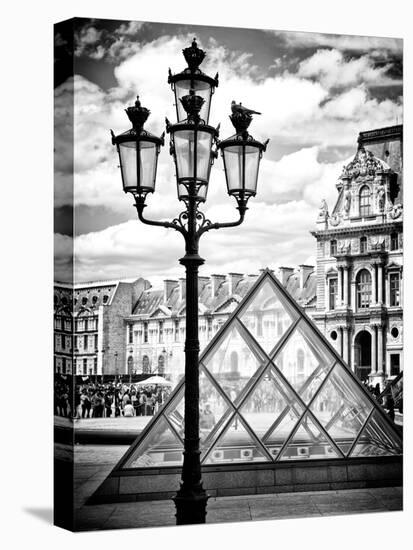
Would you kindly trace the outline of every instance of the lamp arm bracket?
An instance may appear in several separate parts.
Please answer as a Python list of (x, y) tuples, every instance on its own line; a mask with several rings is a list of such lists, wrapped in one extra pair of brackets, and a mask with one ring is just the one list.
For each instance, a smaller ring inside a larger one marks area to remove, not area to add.
[(151, 220), (143, 216), (143, 211), (146, 206), (144, 202), (144, 198), (138, 196), (136, 198), (135, 207), (136, 207), (139, 219), (141, 222), (147, 225), (162, 227), (167, 228), (172, 228), (176, 230), (185, 236), (187, 232), (184, 226), (181, 221), (181, 215), (177, 218), (173, 219), (171, 222), (167, 221), (161, 221)]
[(212, 229), (217, 229), (233, 227), (238, 226), (242, 224), (244, 220), (247, 207), (244, 205), (240, 205), (236, 208), (239, 210), (239, 217), (237, 220), (230, 222), (217, 222), (213, 223), (202, 214), (203, 218), (203, 221), (199, 228), (197, 232), (198, 240), (202, 234)]

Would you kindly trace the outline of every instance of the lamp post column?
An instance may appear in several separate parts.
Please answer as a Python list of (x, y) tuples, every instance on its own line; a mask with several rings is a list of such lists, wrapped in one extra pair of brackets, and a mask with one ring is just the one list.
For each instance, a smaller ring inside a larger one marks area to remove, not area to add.
[(186, 328), (185, 351), (185, 413), (183, 465), (181, 486), (175, 498), (177, 524), (188, 524), (205, 523), (206, 511), (208, 496), (202, 485), (199, 438), (199, 352), (200, 348), (198, 328), (198, 270), (205, 260), (198, 255), (198, 241), (196, 223), (196, 215), (195, 184), (190, 184), (188, 206), (188, 233), (186, 237), (186, 254), (179, 262), (186, 267)]

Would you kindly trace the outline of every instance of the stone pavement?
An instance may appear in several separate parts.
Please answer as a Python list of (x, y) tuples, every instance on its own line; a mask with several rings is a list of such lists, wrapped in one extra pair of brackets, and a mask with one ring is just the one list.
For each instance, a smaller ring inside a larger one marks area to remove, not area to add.
[[(207, 523), (234, 522), (274, 519), (279, 519), (364, 513), (402, 510), (402, 487), (380, 488), (316, 492), (288, 493), (211, 498), (208, 503), (207, 512)], [(172, 500), (158, 501), (82, 506), (76, 510), (76, 523), (78, 531), (91, 530), (170, 526), (175, 525), (175, 509)]]
[[(340, 515), (403, 510), (402, 487), (379, 488), (312, 492), (281, 493), (275, 494), (209, 498), (207, 510), (207, 523), (234, 522), (274, 519)], [(91, 505), (86, 504), (87, 500), (105, 479), (115, 464), (129, 447), (126, 446), (75, 445), (75, 505), (77, 531), (146, 527), (154, 527), (175, 525), (175, 511), (173, 502), (169, 500)]]

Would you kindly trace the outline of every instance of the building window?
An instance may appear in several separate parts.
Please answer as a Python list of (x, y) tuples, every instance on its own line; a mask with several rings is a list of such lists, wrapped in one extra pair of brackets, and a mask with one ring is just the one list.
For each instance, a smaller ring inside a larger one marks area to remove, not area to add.
[(398, 273), (392, 273), (394, 274), (390, 274), (389, 285), (390, 283), (390, 306), (399, 306), (400, 304), (400, 278)]
[(390, 239), (390, 250), (398, 250), (399, 246), (399, 237), (398, 233), (392, 233)]
[(75, 336), (75, 351), (78, 350), (79, 344), (79, 337), (77, 336)]
[(97, 375), (97, 357), (95, 357), (94, 360), (94, 365), (93, 370), (95, 375)]
[(66, 358), (62, 358), (62, 374), (66, 374)]
[(145, 374), (149, 374), (150, 372), (149, 363), (149, 359), (147, 355), (144, 355), (142, 358), (142, 373)]
[(175, 320), (174, 323), (174, 338), (175, 342), (179, 342), (179, 320)]
[(356, 283), (357, 295), (357, 309), (363, 309), (370, 307), (371, 297), (371, 276), (369, 270), (364, 269), (359, 272)]
[(400, 355), (398, 354), (391, 354), (390, 357), (390, 375), (393, 376), (397, 376), (400, 372)]
[(337, 253), (337, 242), (336, 240), (332, 240), (331, 242), (330, 240), (330, 256), (335, 256)]
[(364, 236), (360, 238), (360, 253), (365, 254), (363, 253), (367, 253), (367, 237)]
[(304, 365), (305, 357), (304, 352), (302, 349), (298, 349), (297, 352), (297, 379), (298, 381), (302, 381), (304, 377)]
[(86, 335), (84, 335), (84, 339), (83, 346), (85, 350), (87, 349), (88, 345), (88, 336)]
[(148, 324), (146, 321), (144, 324), (144, 331), (143, 336), (144, 336), (143, 340), (145, 344), (146, 343), (148, 342)]
[(163, 327), (164, 323), (165, 322), (161, 321), (159, 323), (159, 343), (163, 343)]
[(106, 304), (107, 304), (108, 300), (109, 300), (109, 296), (108, 295), (104, 295), (103, 298), (103, 303)]
[(132, 324), (128, 325), (128, 327), (129, 332), (127, 333), (129, 334), (128, 338), (128, 342), (129, 344), (133, 344), (133, 325)]
[(83, 359), (83, 374), (86, 375), (87, 375), (87, 359), (85, 359), (87, 358)]
[(336, 309), (337, 304), (338, 286), (338, 282), (337, 278), (331, 278), (329, 281), (329, 309), (332, 310)]
[(98, 336), (96, 333), (94, 336), (94, 343), (95, 351), (98, 351)]
[(365, 217), (371, 215), (371, 195), (370, 190), (368, 186), (363, 186), (360, 191), (359, 199), (360, 211), (360, 215), (361, 217)]
[(158, 358), (158, 373), (161, 377), (164, 374), (165, 370), (165, 357), (162, 355), (161, 354)]
[(66, 340), (64, 335), (62, 335), (61, 340), (61, 346), (62, 350), (66, 349), (66, 343), (65, 339)]

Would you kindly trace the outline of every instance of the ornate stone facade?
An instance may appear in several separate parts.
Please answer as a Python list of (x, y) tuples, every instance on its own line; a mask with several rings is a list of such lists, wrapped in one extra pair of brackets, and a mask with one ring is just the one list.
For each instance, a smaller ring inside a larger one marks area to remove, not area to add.
[(386, 378), (396, 375), (403, 367), (403, 222), (402, 167), (402, 125), (360, 133), (357, 151), (353, 160), (344, 168), (336, 186), (338, 191), (337, 201), (330, 216), (326, 204), (322, 204), (313, 234), (317, 241), (317, 305), (313, 317), (320, 329), (327, 335), (348, 364), (362, 379), (369, 378), (372, 383), (382, 383)]

